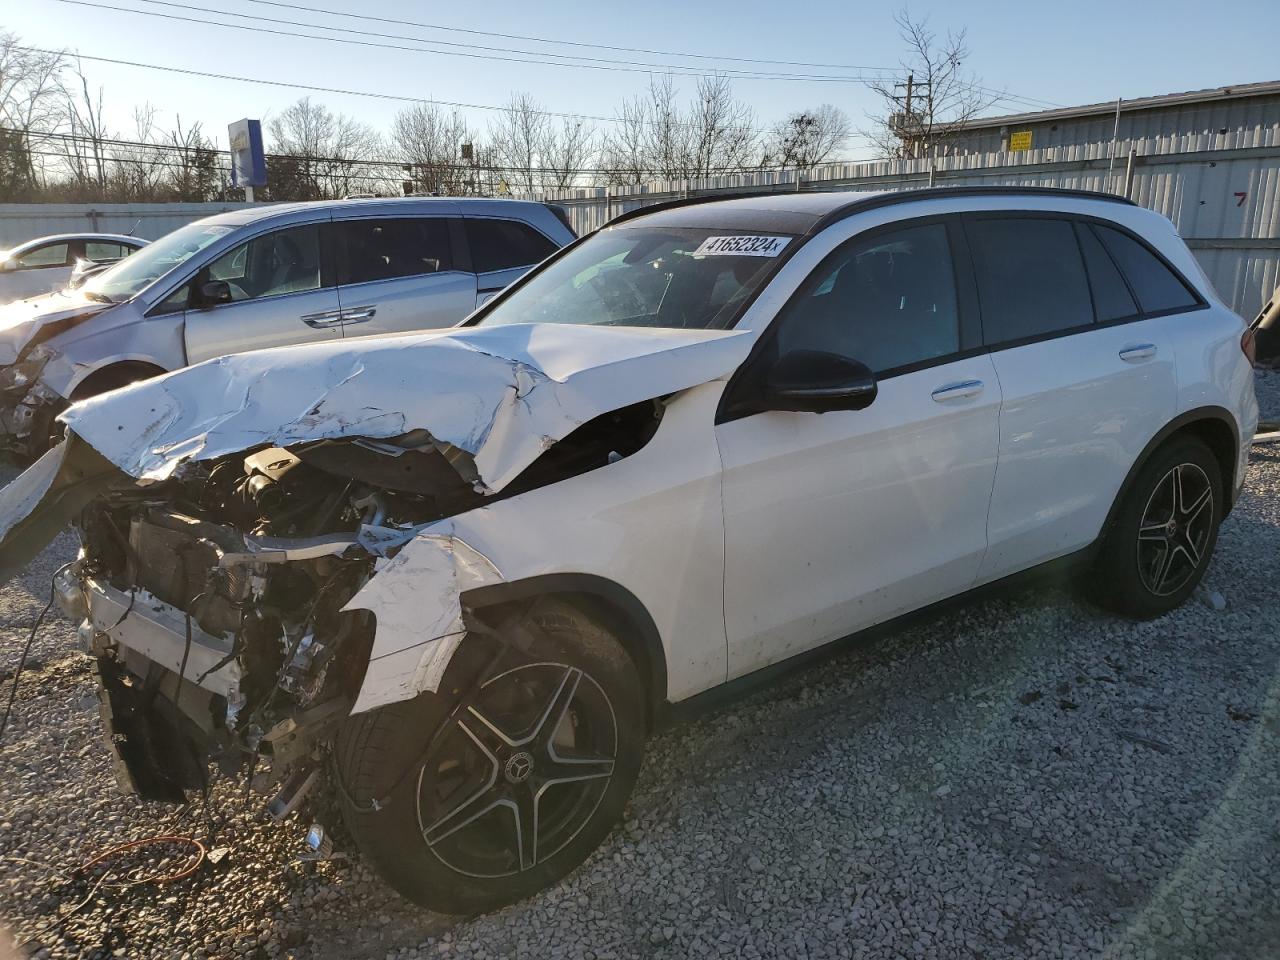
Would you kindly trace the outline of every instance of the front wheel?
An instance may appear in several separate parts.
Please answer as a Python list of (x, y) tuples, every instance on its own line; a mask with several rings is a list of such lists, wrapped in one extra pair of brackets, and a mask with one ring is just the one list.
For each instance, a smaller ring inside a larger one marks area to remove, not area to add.
[(1151, 619), (1172, 610), (1186, 600), (1202, 578), (1214, 548), (1224, 508), (1222, 474), (1215, 456), (1201, 440), (1184, 436), (1158, 451), (1141, 469), (1121, 503), (1115, 523), (1105, 537), (1094, 575), (1092, 595), (1104, 607), (1138, 619)]
[(624, 648), (604, 626), (573, 605), (556, 599), (541, 601), (509, 625), (521, 639), (493, 658), (500, 646), (473, 632), (462, 644), (441, 685), (441, 691), (350, 719), (334, 744), (338, 775), (344, 785), (344, 817), (362, 853), (393, 888), (414, 902), (447, 914), (490, 910), (535, 893), (563, 877), (591, 853), (618, 820), (635, 782), (643, 753), (645, 721), (639, 676)]

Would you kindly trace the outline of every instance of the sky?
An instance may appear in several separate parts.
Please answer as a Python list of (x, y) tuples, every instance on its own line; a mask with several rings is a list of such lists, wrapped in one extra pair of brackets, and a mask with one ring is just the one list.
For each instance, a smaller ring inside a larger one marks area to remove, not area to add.
[[(262, 81), (277, 81), (405, 97), (499, 106), (515, 91), (530, 93), (549, 111), (610, 117), (624, 99), (644, 91), (653, 73), (677, 64), (685, 73), (715, 69), (849, 77), (880, 76), (905, 55), (893, 21), (894, 3), (812, 0), (798, 5), (750, 0), (649, 1), (632, 5), (569, 0), (551, 3), (507, 0), (455, 5), (406, 0), (219, 0), (77, 0), (3, 0), (0, 29), (16, 32), (27, 45)], [(971, 68), (985, 86), (1009, 96), (991, 114), (1278, 79), (1272, 34), (1261, 27), (1275, 20), (1276, 0), (1136, 2), (1085, 0), (1029, 2), (912, 2), (909, 13), (938, 32), (967, 29)], [(163, 125), (199, 123), (224, 148), (227, 123), (242, 117), (265, 119), (308, 92), (255, 82), (182, 75), (83, 59), (82, 66), (91, 83), (102, 87), (109, 128), (126, 138), (132, 134), (134, 108), (150, 102)], [(832, 102), (865, 129), (879, 102), (861, 80), (827, 81), (735, 78), (734, 93), (754, 107), (761, 128), (798, 109)], [(329, 107), (385, 131), (404, 102), (350, 94), (312, 93)], [(509, 61), (554, 55), (596, 58), (597, 69)], [(415, 48), (404, 50), (273, 34), (272, 30)], [(462, 112), (482, 132), (496, 114), (469, 107)], [(870, 155), (867, 145), (854, 138), (842, 152), (850, 160)], [(239, 24), (243, 29), (158, 17), (153, 14)], [(695, 76), (676, 77), (681, 93), (692, 93)], [(415, 21), (432, 27), (372, 21), (360, 17)], [(756, 63), (745, 60), (792, 61), (825, 67)], [(564, 42), (642, 49), (650, 52), (569, 45)], [(291, 21), (275, 24), (235, 15)]]

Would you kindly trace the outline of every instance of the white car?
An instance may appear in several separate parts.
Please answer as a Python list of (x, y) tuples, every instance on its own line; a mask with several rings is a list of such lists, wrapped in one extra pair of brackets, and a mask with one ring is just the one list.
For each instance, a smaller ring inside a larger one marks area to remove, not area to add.
[[(148, 799), (178, 800), (203, 783), (211, 758), (244, 777), (247, 757), (270, 766), (276, 815), (333, 795), (364, 857), (401, 894), (442, 912), (480, 911), (527, 895), (561, 878), (595, 848), (619, 817), (640, 767), (647, 730), (737, 681), (768, 679), (782, 663), (951, 599), (1052, 565), (1077, 570), (1100, 603), (1125, 616), (1154, 618), (1184, 601), (1200, 579), (1241, 485), (1257, 416), (1248, 331), (1215, 294), (1168, 220), (1113, 196), (1035, 189), (941, 189), (887, 194), (799, 194), (667, 204), (629, 214), (556, 254), (453, 330), (256, 352), (218, 359), (77, 404), (63, 415), (68, 438), (0, 494), (0, 566), (14, 570), (74, 518), (84, 551), (56, 580), (58, 597), (98, 662), (107, 731), (122, 785)], [(328, 848), (321, 821), (308, 834), (317, 849)]]
[(108, 265), (123, 259), (147, 244), (147, 240), (127, 235), (88, 233), (84, 234), (61, 234), (38, 238), (0, 252), (0, 305), (55, 292), (67, 287), (77, 273), (84, 275), (91, 264)]

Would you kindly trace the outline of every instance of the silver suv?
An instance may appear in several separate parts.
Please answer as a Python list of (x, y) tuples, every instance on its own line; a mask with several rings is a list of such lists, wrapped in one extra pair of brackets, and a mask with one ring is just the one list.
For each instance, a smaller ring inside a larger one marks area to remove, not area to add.
[(266, 347), (339, 340), (357, 336), (394, 334), (453, 325), (532, 266), (575, 238), (562, 209), (511, 199), (357, 200), (263, 206), (220, 214), (182, 227), (76, 289), (0, 307), (0, 438), (11, 448), (34, 456), (62, 432), (54, 417), (72, 402), (217, 356)]

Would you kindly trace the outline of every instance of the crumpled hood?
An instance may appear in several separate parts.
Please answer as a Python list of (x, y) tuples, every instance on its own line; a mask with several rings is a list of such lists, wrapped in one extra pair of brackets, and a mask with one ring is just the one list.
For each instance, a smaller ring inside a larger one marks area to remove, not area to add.
[(274, 349), (219, 358), (74, 405), (60, 419), (123, 472), (143, 482), (167, 478), (185, 459), (207, 460), (267, 444), (286, 447), (301, 442), (355, 437), (384, 440), (418, 430), (471, 455), (480, 492), (500, 491), (548, 447), (599, 414), (725, 376), (745, 358), (751, 339), (739, 332), (530, 324), (454, 329), (396, 338), (374, 338)]
[(114, 305), (91, 300), (78, 291), (63, 291), (17, 301), (0, 307), (0, 364), (12, 364), (28, 344), (38, 329), (43, 326), (75, 317), (89, 317)]
[(501, 490), (545, 450), (581, 424), (610, 411), (727, 376), (745, 359), (753, 340), (743, 332), (534, 324), (445, 330), (398, 338), (371, 338), (260, 351), (216, 359), (75, 404), (60, 417), (69, 426), (68, 439), (0, 491), (0, 577), (16, 572), (91, 500), (109, 489), (165, 479), (184, 461), (212, 459), (263, 446), (346, 438), (389, 439), (419, 430), (469, 456), (475, 487), (485, 494)]

